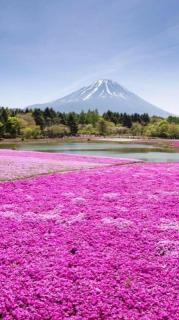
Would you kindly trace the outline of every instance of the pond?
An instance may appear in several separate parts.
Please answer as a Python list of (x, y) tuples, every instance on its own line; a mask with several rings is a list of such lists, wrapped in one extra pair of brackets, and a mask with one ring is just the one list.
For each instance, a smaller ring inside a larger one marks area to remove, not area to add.
[(179, 152), (167, 148), (157, 147), (152, 145), (142, 144), (127, 143), (105, 142), (66, 142), (62, 143), (58, 143), (42, 144), (44, 143), (30, 144), (23, 143), (21, 144), (1, 145), (0, 148), (14, 148), (18, 150), (30, 150), (48, 152), (57, 152), (78, 154), (89, 155), (108, 156), (124, 158), (140, 159), (141, 160), (155, 162), (162, 162), (179, 161)]

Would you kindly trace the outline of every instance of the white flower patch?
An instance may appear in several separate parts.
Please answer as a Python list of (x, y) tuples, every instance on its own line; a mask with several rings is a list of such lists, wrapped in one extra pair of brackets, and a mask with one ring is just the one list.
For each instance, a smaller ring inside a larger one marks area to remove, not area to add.
[(153, 194), (149, 194), (148, 197), (148, 199), (154, 200), (158, 200), (160, 196), (160, 195)]
[(72, 202), (76, 204), (81, 204), (85, 202), (85, 199), (82, 197), (76, 197), (72, 199)]
[(35, 219), (36, 221), (37, 217), (37, 214), (33, 212), (29, 211), (28, 211), (24, 213), (22, 218), (28, 218)]
[(37, 216), (39, 219), (46, 220), (56, 220), (60, 218), (61, 209), (64, 207), (61, 205), (59, 205), (57, 206), (53, 209), (43, 213), (39, 214), (37, 214)]
[(77, 222), (79, 222), (85, 218), (85, 214), (83, 213), (78, 213), (78, 214), (68, 217), (63, 217), (59, 215), (55, 215), (55, 214), (50, 217), (49, 215), (46, 219), (51, 219), (55, 220), (60, 224), (64, 225), (69, 226)]
[(179, 232), (179, 222), (178, 220), (174, 220), (162, 218), (161, 220), (160, 229), (163, 230), (178, 230)]
[(61, 205), (59, 205), (54, 208), (54, 209), (47, 211), (43, 213), (35, 213), (31, 211), (28, 211), (24, 213), (22, 218), (29, 218), (37, 220), (39, 219), (40, 220), (57, 220), (60, 216), (61, 209), (64, 207)]
[(121, 218), (113, 219), (115, 218), (110, 217), (106, 217), (101, 220), (104, 224), (110, 224), (116, 226), (120, 228), (124, 228), (130, 226), (133, 222), (129, 220)]
[(5, 205), (1, 205), (0, 208), (3, 209), (10, 209), (14, 208), (14, 205), (12, 204), (3, 204)]
[(127, 212), (129, 209), (126, 207), (120, 206), (116, 206), (117, 209), (122, 212)]
[(67, 219), (66, 220), (66, 224), (69, 225), (73, 224), (82, 220), (85, 218), (85, 213), (80, 212), (80, 213), (77, 214), (72, 216)]
[(73, 197), (74, 195), (74, 193), (69, 191), (70, 192), (64, 192), (62, 195), (66, 197)]
[(86, 214), (81, 212), (75, 215), (73, 215), (69, 217), (62, 217), (60, 214), (59, 206), (56, 207), (56, 208), (47, 212), (43, 213), (36, 213), (29, 211), (24, 213), (22, 217), (21, 215), (21, 218), (37, 220), (52, 220), (57, 222), (60, 224), (68, 226), (80, 221), (84, 219), (85, 215)]
[(118, 193), (108, 192), (109, 193), (104, 193), (103, 196), (103, 198), (108, 199), (112, 199), (110, 200), (115, 199), (119, 197), (119, 194)]
[(29, 200), (33, 200), (35, 198), (30, 195), (25, 195), (26, 199)]
[(174, 196), (172, 195), (176, 196), (174, 195), (178, 196), (178, 192), (176, 191), (166, 191), (164, 190), (159, 193), (166, 196)]
[(8, 210), (6, 211), (0, 211), (0, 215), (1, 217), (10, 218), (14, 218), (18, 215), (13, 211)]
[(179, 241), (175, 240), (177, 241), (173, 240), (166, 239), (158, 242), (157, 247), (157, 251), (158, 255), (162, 256), (166, 256), (179, 257)]

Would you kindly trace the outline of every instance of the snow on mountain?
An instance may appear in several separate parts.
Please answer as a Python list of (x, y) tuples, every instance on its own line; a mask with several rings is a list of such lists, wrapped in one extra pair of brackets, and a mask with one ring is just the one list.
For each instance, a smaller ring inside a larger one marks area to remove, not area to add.
[(151, 104), (146, 101), (123, 87), (116, 82), (111, 80), (105, 79), (101, 79), (96, 81), (90, 85), (74, 92), (64, 97), (54, 101), (47, 103), (30, 106), (32, 108), (39, 108), (43, 109), (47, 107), (51, 107), (59, 111), (64, 112), (68, 112), (72, 111), (79, 112), (82, 110), (86, 111), (90, 108), (91, 109), (97, 109), (101, 113), (105, 112), (108, 110), (115, 112), (125, 112), (130, 114), (133, 113), (147, 113), (151, 115), (156, 115), (165, 117), (169, 115), (169, 113)]

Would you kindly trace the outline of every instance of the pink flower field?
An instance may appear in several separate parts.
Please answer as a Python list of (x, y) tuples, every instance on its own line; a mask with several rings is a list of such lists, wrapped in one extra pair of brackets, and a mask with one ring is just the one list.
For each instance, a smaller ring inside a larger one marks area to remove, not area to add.
[(25, 151), (0, 150), (0, 181), (12, 180), (40, 175), (49, 173), (60, 172), (90, 168), (101, 167), (112, 165), (117, 165), (129, 163), (134, 162), (138, 162), (135, 160), (125, 159), (121, 159), (106, 157), (101, 158), (99, 157), (77, 156), (72, 155), (68, 154), (59, 154)]
[(179, 148), (179, 140), (175, 140), (173, 144), (174, 144), (175, 147)]
[[(179, 320), (178, 298), (179, 288), (178, 266), (179, 262), (179, 163), (129, 163), (121, 166), (116, 164), (116, 159), (71, 156), (72, 162), (99, 163), (102, 167), (71, 172), (50, 174), (21, 180), (0, 183), (0, 219), (1, 223), (0, 240), (0, 319), (35, 320), (84, 320)], [(51, 164), (59, 158), (66, 161), (70, 156), (62, 155), (53, 155), (45, 156), (38, 154), (39, 162), (48, 158)], [(27, 163), (30, 167), (30, 161), (37, 155), (24, 152), (24, 158), (28, 159)], [(18, 158), (13, 161), (18, 167)], [(11, 156), (10, 152), (3, 156)], [(7, 168), (6, 162), (4, 166), (6, 172)], [(19, 177), (25, 177), (20, 172)], [(12, 151), (12, 156), (17, 154)]]

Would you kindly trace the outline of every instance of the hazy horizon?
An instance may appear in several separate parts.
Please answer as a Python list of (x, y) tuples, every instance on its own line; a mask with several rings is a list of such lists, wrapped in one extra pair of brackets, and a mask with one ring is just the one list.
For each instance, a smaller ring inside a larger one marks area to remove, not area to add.
[(144, 0), (113, 0), (109, 1), (103, 0), (64, 0), (60, 1), (56, 0), (33, 0), (26, 2), (19, 0), (0, 0), (1, 9), (0, 16), (0, 33), (1, 37), (0, 52), (0, 105), (12, 107), (19, 107), (51, 101), (62, 97), (101, 78), (112, 79), (149, 102), (172, 113), (179, 114), (179, 63), (178, 59), (179, 53), (179, 0)]

